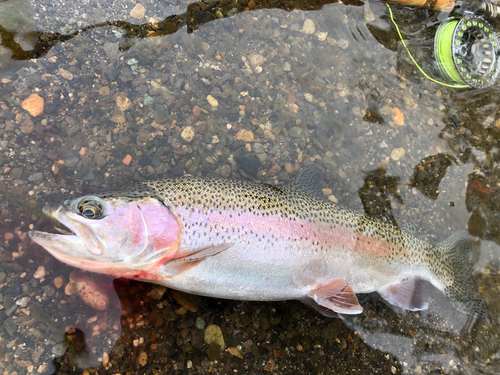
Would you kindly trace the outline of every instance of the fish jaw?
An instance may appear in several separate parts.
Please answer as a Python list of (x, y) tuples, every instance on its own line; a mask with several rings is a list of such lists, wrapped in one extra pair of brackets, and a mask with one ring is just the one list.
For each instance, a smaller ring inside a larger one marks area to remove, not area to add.
[(32, 240), (44, 248), (57, 259), (69, 265), (89, 271), (101, 273), (106, 273), (110, 265), (95, 260), (91, 253), (89, 253), (85, 244), (80, 238), (75, 235), (66, 235), (49, 233), (38, 231), (32, 231), (28, 234)]

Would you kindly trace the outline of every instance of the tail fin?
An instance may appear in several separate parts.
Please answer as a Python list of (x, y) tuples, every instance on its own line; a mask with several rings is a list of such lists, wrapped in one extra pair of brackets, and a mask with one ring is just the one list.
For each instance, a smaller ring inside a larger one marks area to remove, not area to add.
[(489, 320), (489, 315), (486, 302), (478, 291), (472, 275), (472, 263), (470, 259), (472, 252), (472, 248), (470, 242), (470, 237), (466, 231), (455, 233), (448, 238), (437, 245), (442, 252), (443, 257), (442, 268), (438, 273), (442, 275), (443, 279), (441, 281), (444, 287), (444, 293), (458, 310), (477, 318)]

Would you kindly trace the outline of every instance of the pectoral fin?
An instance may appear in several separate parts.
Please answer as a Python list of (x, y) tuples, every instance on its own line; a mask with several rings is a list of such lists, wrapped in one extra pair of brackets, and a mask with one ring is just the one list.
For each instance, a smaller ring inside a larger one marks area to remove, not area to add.
[(170, 275), (171, 277), (186, 271), (197, 265), (201, 262), (208, 258), (216, 255), (230, 248), (235, 243), (225, 243), (205, 248), (192, 253), (186, 256), (170, 260), (163, 265), (163, 271)]
[(387, 286), (378, 290), (378, 292), (385, 300), (394, 305), (408, 310), (415, 311), (424, 310), (428, 308), (428, 297), (420, 279), (412, 278), (399, 283)]
[(362, 313), (363, 309), (351, 287), (347, 282), (341, 279), (337, 279), (331, 283), (318, 288), (309, 292), (308, 296), (314, 300), (319, 305), (332, 310), (337, 313), (346, 314), (357, 314)]

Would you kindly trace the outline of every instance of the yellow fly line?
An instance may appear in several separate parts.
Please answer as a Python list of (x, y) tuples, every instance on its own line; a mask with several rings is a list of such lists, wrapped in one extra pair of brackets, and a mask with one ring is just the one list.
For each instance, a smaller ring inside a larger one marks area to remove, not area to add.
[[(418, 64), (410, 52), (403, 38), (399, 28), (394, 19), (391, 7), (387, 4), (391, 20), (394, 25), (402, 43), (412, 61), (421, 73), (425, 77), (431, 81), (444, 86), (454, 88), (469, 88), (472, 86), (465, 84), (455, 67), (452, 56), (452, 40), (454, 28), (458, 22), (457, 20), (452, 21), (440, 26), (436, 37), (439, 61), (438, 62), (442, 67), (447, 75), (455, 82), (462, 82), (459, 84), (450, 84), (436, 80), (428, 75)], [(440, 34), (439, 30), (443, 26)]]

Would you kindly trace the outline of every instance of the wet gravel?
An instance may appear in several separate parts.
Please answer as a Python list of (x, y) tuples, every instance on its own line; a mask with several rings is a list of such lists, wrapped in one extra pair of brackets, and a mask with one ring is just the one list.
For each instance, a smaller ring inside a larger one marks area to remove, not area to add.
[[(0, 47), (0, 368), (5, 374), (48, 373), (271, 373), (276, 374), (419, 373), (499, 373), (498, 351), (499, 273), (498, 174), (500, 123), (496, 89), (455, 91), (427, 82), (401, 66), (401, 53), (383, 4), (369, 4), (375, 20), (367, 22), (367, 7), (339, 4), (326, 5), (319, 11), (280, 9), (263, 10), (260, 1), (189, 3), (128, 2), (92, 1), (69, 4), (25, 1), (0, 3), (0, 26), (17, 33), (15, 39), (25, 52), (42, 40), (43, 56), (20, 61), (9, 60), (20, 51)], [(320, 186), (329, 200), (399, 223), (411, 222), (421, 236), (435, 243), (466, 227), (478, 238), (475, 270), (480, 290), (489, 304), (492, 324), (468, 326), (466, 317), (455, 309), (435, 290), (428, 311), (415, 313), (391, 310), (375, 294), (362, 297), (363, 315), (343, 320), (325, 318), (297, 301), (266, 303), (229, 301), (191, 296), (149, 284), (74, 273), (27, 239), (29, 229), (54, 230), (40, 212), (45, 204), (63, 197), (145, 180), (186, 174), (287, 183), (303, 166), (313, 163), (323, 170)], [(425, 19), (435, 20), (433, 12), (394, 8), (396, 17), (409, 32), (425, 26)], [(125, 28), (104, 23), (120, 20), (137, 26), (127, 38)], [(64, 41), (60, 39), (87, 26), (103, 24)], [(85, 289), (105, 301), (85, 299)], [(175, 15), (164, 25), (163, 35), (154, 26)], [(174, 21), (185, 26), (174, 32), (169, 29)]]

